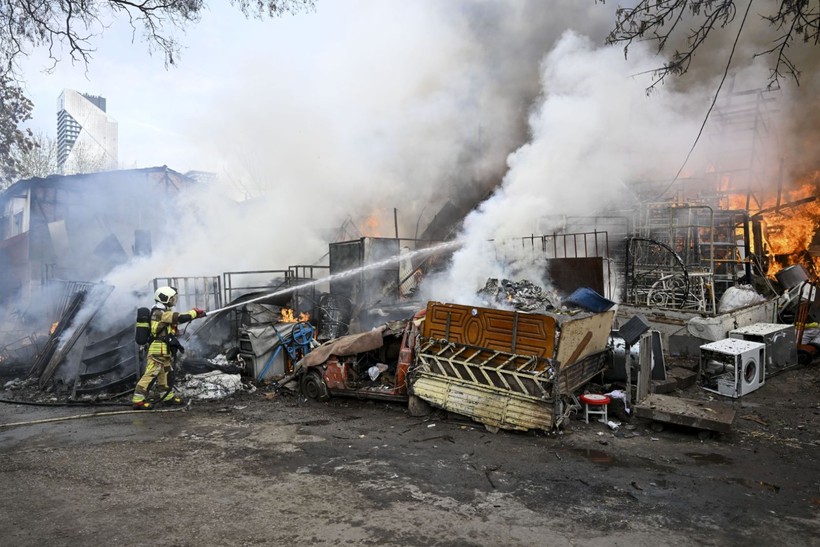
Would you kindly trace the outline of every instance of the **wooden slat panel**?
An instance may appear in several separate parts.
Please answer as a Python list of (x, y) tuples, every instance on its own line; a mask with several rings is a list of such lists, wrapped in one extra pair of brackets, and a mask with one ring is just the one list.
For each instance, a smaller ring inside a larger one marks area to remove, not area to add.
[(417, 349), (417, 361), (428, 373), (455, 378), (463, 382), (540, 398), (550, 397), (553, 372), (552, 361), (528, 355), (517, 355), (490, 350), (476, 349), (469, 362), (457, 358), (467, 352), (460, 351), (465, 347), (456, 344), (423, 338)]
[(554, 350), (556, 321), (551, 317), (544, 315), (434, 302), (428, 302), (426, 316), (422, 329), (422, 336), (439, 339), (446, 339), (454, 343), (476, 346), (523, 355), (534, 355), (546, 358), (552, 358)]
[(639, 373), (636, 388), (636, 393), (635, 402), (639, 403), (645, 399), (649, 393), (652, 370), (653, 349), (652, 342), (652, 333), (646, 333), (641, 336), (639, 352)]
[(465, 384), (453, 379), (422, 374), (413, 384), (413, 393), (433, 405), (474, 419), (489, 426), (518, 430), (538, 429), (549, 430), (553, 425), (552, 403), (530, 400), (507, 393), (501, 393), (479, 387)]
[(556, 380), (558, 383), (561, 394), (573, 393), (579, 389), (594, 377), (602, 372), (606, 366), (608, 361), (608, 355), (605, 351), (594, 355), (588, 356), (565, 367), (561, 368)]

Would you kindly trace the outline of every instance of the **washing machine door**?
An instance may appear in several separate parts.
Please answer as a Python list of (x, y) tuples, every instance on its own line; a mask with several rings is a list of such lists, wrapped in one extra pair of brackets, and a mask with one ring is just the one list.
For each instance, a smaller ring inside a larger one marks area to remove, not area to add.
[(758, 388), (760, 385), (760, 377), (761, 369), (760, 364), (756, 358), (752, 357), (747, 357), (743, 360), (742, 369), (740, 372), (740, 380), (738, 388), (739, 395), (743, 395)]

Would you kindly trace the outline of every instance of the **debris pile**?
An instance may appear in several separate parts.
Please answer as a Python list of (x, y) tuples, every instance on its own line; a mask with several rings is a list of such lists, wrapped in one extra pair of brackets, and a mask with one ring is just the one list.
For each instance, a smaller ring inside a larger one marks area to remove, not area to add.
[(561, 310), (560, 300), (557, 294), (541, 287), (528, 280), (513, 281), (506, 279), (489, 278), (483, 288), (479, 290), (477, 294), (486, 298), (488, 306), (512, 307), (517, 310), (530, 312), (537, 311)]
[(242, 374), (243, 369), (237, 365), (237, 361), (230, 361), (225, 354), (219, 354), (209, 359), (187, 359), (182, 362), (181, 369), (185, 374), (176, 387), (182, 396), (189, 399), (210, 400), (220, 400), (231, 396), (238, 392), (245, 391), (252, 393), (256, 390), (255, 386), (249, 381), (243, 383)]
[(240, 374), (228, 374), (215, 370), (205, 373), (186, 376), (185, 380), (178, 387), (181, 394), (188, 399), (213, 400), (218, 400), (226, 398), (241, 390), (252, 391), (256, 389), (251, 385), (244, 387)]

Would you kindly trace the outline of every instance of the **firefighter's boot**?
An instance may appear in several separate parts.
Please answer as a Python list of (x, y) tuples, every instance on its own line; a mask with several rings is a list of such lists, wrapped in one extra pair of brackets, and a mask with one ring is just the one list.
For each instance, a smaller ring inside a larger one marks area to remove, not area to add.
[(173, 405), (180, 405), (184, 404), (183, 399), (178, 395), (172, 391), (170, 391), (164, 395), (161, 400), (162, 404)]
[(132, 400), (133, 408), (136, 410), (150, 410), (152, 407), (151, 403), (147, 400), (146, 400), (144, 395), (135, 394)]

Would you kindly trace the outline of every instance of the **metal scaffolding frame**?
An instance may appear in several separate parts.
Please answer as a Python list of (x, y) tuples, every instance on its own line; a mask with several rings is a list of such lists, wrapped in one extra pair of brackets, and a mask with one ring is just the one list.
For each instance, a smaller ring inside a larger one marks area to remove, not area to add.
[(611, 297), (613, 292), (612, 257), (610, 250), (609, 232), (594, 230), (587, 232), (563, 233), (555, 233), (537, 236), (533, 235), (520, 238), (522, 247), (546, 259), (579, 258), (602, 258), (604, 267), (605, 296)]
[(642, 206), (632, 236), (628, 237), (626, 249), (626, 281), (623, 298), (626, 303), (667, 309), (688, 310), (712, 314), (717, 313), (717, 303), (726, 290), (744, 280), (749, 281), (753, 273), (761, 273), (763, 260), (761, 253), (759, 222), (751, 218), (746, 211), (730, 210), (715, 210), (711, 206), (700, 204), (653, 203)]

